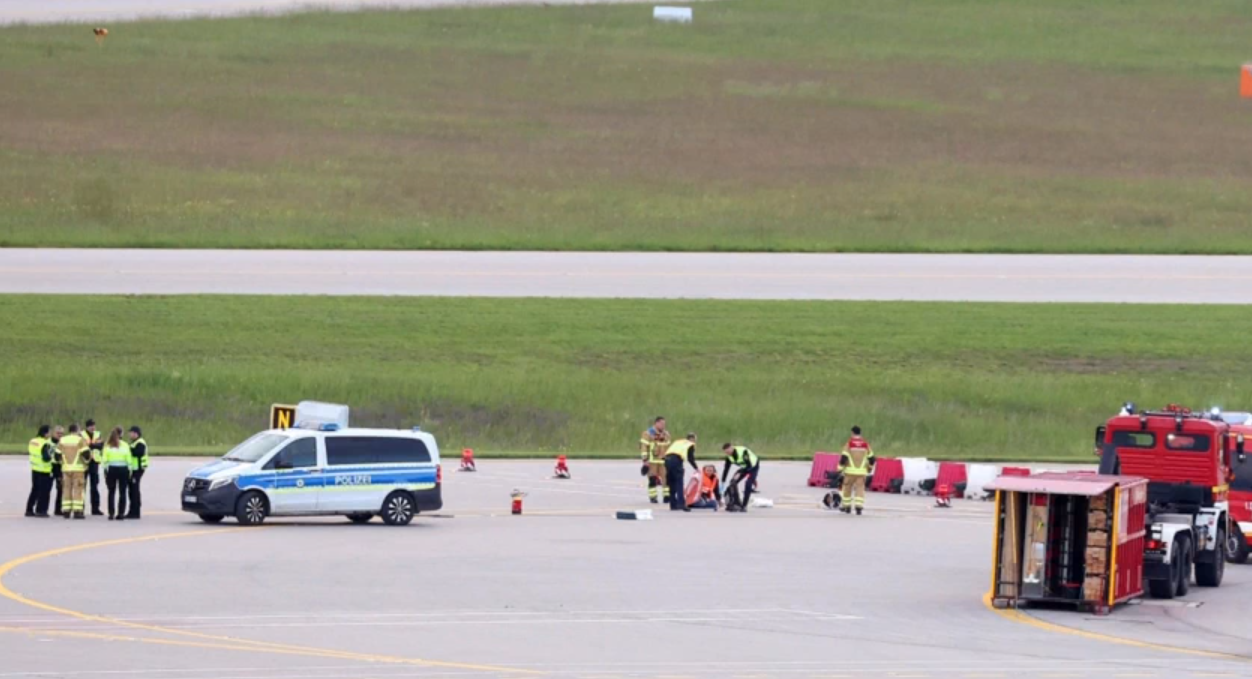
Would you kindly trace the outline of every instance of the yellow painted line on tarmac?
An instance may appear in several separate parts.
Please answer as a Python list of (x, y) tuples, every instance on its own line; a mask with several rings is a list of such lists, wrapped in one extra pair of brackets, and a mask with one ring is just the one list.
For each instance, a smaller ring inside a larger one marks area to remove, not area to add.
[(1012, 609), (998, 609), (993, 606), (991, 593), (983, 595), (984, 606), (991, 612), (1011, 621), (1053, 633), (1072, 635), (1095, 641), (1129, 646), (1162, 652), (1252, 663), (1252, 656), (1246, 656), (1149, 642), (1082, 630), (1044, 621)]
[[(195, 642), (181, 642), (143, 637), (117, 637), (113, 639), (170, 645), (195, 645), (206, 648), (291, 655), (300, 655), (372, 662), (502, 673), (535, 675), (543, 673), (537, 671), (486, 665), (428, 660), (351, 652), (250, 640), (151, 625), (90, 614), (34, 600), (11, 590), (4, 582), (4, 578), (18, 567), (49, 558), (93, 549), (188, 537), (198, 537), (261, 529), (262, 528), (207, 529), (116, 539), (57, 548), (17, 558), (0, 565), (0, 597), (41, 610), (81, 620), (169, 635), (191, 638), (213, 643)], [(90, 632), (38, 632), (17, 628), (0, 628), (0, 630), (52, 635), (95, 634)], [(99, 635), (104, 639), (114, 635)]]

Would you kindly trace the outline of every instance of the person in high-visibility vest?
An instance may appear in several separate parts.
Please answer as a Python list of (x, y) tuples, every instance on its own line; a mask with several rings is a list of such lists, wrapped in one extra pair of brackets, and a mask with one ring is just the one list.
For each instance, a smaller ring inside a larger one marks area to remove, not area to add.
[(115, 427), (111, 432), (109, 437), (103, 448), (103, 463), (107, 492), (108, 520), (121, 520), (125, 518), (129, 491), (131, 451), (123, 436), (121, 427)]
[(64, 494), (62, 508), (63, 518), (85, 519), (84, 510), (85, 482), (90, 450), (87, 440), (81, 436), (78, 424), (71, 424), (68, 433), (60, 439), (58, 447), (61, 452)]
[(737, 510), (746, 513), (750, 498), (755, 489), (760, 466), (759, 457), (751, 450), (743, 446), (737, 446), (727, 442), (722, 448), (726, 456), (722, 477), (729, 484), (736, 482), (728, 475), (732, 464), (738, 467), (736, 477), (744, 479), (744, 491), (741, 497), (741, 505)]
[(129, 468), (130, 478), (128, 486), (129, 496), (129, 513), (125, 515), (125, 519), (140, 519), (142, 503), (141, 481), (149, 464), (149, 457), (147, 445), (143, 438), (141, 429), (137, 426), (133, 426), (129, 429), (130, 449)]
[(666, 482), (669, 490), (669, 502), (671, 510), (690, 511), (685, 502), (684, 467), (684, 462), (688, 462), (696, 473), (700, 473), (700, 469), (696, 461), (695, 453), (696, 433), (688, 433), (686, 437), (671, 444), (667, 449), (664, 457), (667, 476)]
[(31, 472), (31, 489), (26, 503), (25, 516), (35, 518), (49, 518), (48, 509), (52, 487), (52, 464), (53, 454), (50, 436), (51, 426), (46, 424), (40, 426), (36, 437), (30, 440), (28, 446), (29, 464)]
[(640, 455), (643, 462), (643, 472), (648, 478), (648, 494), (650, 502), (656, 505), (659, 501), (658, 495), (669, 498), (669, 491), (665, 484), (666, 471), (665, 467), (664, 454), (670, 443), (670, 437), (666, 427), (666, 421), (664, 417), (656, 417), (653, 425), (643, 432), (640, 439)]
[(843, 473), (842, 506), (841, 511), (846, 514), (855, 510), (857, 515), (861, 515), (864, 509), (866, 478), (873, 473), (875, 461), (872, 449), (862, 436), (862, 432), (859, 426), (853, 426), (852, 435), (844, 446), (840, 460), (839, 471)]
[(90, 456), (87, 469), (87, 487), (89, 492), (91, 515), (96, 516), (102, 516), (101, 505), (101, 495), (99, 486), (100, 478), (100, 472), (103, 456), (103, 437), (96, 427), (94, 419), (86, 419), (83, 435), (90, 447)]

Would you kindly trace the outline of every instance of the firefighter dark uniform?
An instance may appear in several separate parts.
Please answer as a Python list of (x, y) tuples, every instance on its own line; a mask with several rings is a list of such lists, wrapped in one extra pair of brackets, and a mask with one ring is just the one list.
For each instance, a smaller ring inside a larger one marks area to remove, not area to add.
[(101, 467), (103, 459), (103, 437), (95, 428), (95, 421), (87, 420), (86, 428), (82, 433), (90, 448), (90, 456), (87, 468), (87, 488), (90, 500), (91, 514), (96, 517), (104, 514), (101, 510), (101, 498), (100, 487)]
[(691, 511), (686, 507), (684, 489), (684, 461), (689, 463), (695, 472), (699, 474), (700, 470), (695, 457), (695, 445), (694, 434), (674, 442), (667, 449), (665, 455), (665, 461), (670, 509), (675, 510)]
[(131, 453), (129, 445), (124, 441), (119, 441), (116, 446), (106, 445), (103, 449), (103, 464), (107, 489), (107, 504), (109, 520), (124, 518), (127, 512), (128, 497), (129, 491)]
[(37, 436), (29, 441), (28, 446), (29, 464), (31, 472), (31, 489), (26, 503), (25, 516), (44, 518), (48, 518), (48, 508), (52, 486), (52, 464), (53, 454), (51, 441), (47, 438), (48, 428), (43, 426)]
[(644, 431), (640, 438), (641, 455), (648, 481), (648, 494), (650, 502), (654, 504), (659, 503), (658, 496), (668, 498), (669, 494), (668, 488), (665, 484), (666, 474), (664, 454), (670, 443), (668, 431), (658, 430), (654, 426)]
[(738, 473), (742, 475), (744, 480), (744, 491), (741, 502), (742, 504), (741, 511), (746, 511), (748, 506), (751, 495), (755, 489), (759, 472), (759, 458), (753, 451), (743, 446), (733, 446), (727, 453), (722, 475), (722, 479), (727, 479), (727, 483), (734, 482), (728, 475), (732, 464), (738, 467)]
[(854, 508), (857, 515), (861, 515), (864, 507), (866, 479), (873, 472), (874, 462), (874, 454), (870, 446), (861, 436), (860, 427), (854, 427), (853, 432), (842, 452), (839, 469), (843, 474), (843, 483), (842, 494), (843, 502), (842, 513), (850, 513)]
[(132, 427), (130, 431), (131, 437), (129, 466), (130, 480), (128, 485), (129, 493), (129, 513), (125, 515), (125, 519), (141, 519), (142, 499), (141, 482), (149, 463), (148, 450), (141, 431), (138, 427)]

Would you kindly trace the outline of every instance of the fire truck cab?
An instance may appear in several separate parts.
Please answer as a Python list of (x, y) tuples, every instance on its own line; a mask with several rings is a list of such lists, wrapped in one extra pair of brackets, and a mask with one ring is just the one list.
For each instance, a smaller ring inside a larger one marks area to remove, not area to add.
[(1163, 411), (1123, 414), (1113, 418), (1096, 430), (1096, 447), (1100, 456), (1100, 474), (1139, 476), (1149, 480), (1147, 530), (1145, 542), (1144, 578), (1149, 592), (1158, 599), (1186, 595), (1193, 578), (1199, 586), (1218, 587), (1223, 579), (1225, 563), (1243, 532), (1232, 520), (1229, 498), (1233, 467), (1244, 463), (1244, 436), (1215, 414), (1194, 414), (1186, 409), (1171, 405)]
[[(1233, 468), (1233, 477), (1230, 482), (1229, 502), (1232, 528), (1228, 557), (1231, 562), (1241, 564), (1247, 563), (1252, 553), (1250, 546), (1252, 542), (1252, 461), (1245, 456), (1242, 460), (1236, 455)], [(1252, 424), (1231, 425), (1231, 433), (1236, 437), (1252, 438)]]

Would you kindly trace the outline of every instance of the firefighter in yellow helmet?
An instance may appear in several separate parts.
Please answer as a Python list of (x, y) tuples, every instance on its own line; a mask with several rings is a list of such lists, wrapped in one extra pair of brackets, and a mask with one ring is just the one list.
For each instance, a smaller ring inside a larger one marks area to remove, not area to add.
[(642, 473), (648, 478), (648, 494), (650, 502), (656, 505), (659, 501), (658, 495), (668, 498), (669, 491), (665, 484), (666, 473), (664, 457), (670, 443), (670, 435), (666, 428), (666, 421), (664, 417), (656, 417), (653, 425), (643, 432), (640, 439), (640, 456), (643, 463)]
[(843, 505), (841, 509), (842, 513), (850, 513), (854, 509), (857, 515), (861, 515), (864, 509), (866, 478), (872, 474), (875, 462), (872, 449), (862, 436), (860, 426), (854, 426), (850, 437), (843, 449), (838, 470), (843, 473), (843, 486), (842, 491)]
[(85, 497), (86, 474), (91, 453), (88, 441), (81, 435), (78, 424), (71, 424), (68, 433), (62, 437), (57, 445), (61, 455), (64, 493), (63, 497), (62, 512), (65, 519), (85, 519)]

